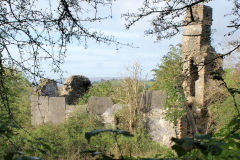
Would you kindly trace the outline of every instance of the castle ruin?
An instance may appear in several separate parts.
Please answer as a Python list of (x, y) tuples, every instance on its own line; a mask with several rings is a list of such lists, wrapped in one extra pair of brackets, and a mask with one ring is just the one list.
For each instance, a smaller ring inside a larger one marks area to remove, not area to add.
[[(165, 111), (164, 107), (166, 98), (166, 94), (161, 91), (146, 91), (143, 102), (148, 118), (149, 132), (153, 139), (166, 145), (171, 146), (171, 137), (191, 137), (197, 134), (205, 134), (209, 132), (209, 114), (207, 106), (208, 106), (212, 103), (214, 98), (219, 92), (216, 88), (221, 89), (220, 82), (213, 79), (213, 74), (222, 74), (222, 60), (211, 45), (211, 38), (212, 10), (210, 7), (202, 5), (197, 5), (188, 10), (184, 21), (183, 34), (183, 43), (182, 47), (184, 83), (183, 84), (184, 92), (187, 100), (186, 109), (186, 116), (179, 120), (177, 128), (171, 123), (164, 119)], [(79, 97), (83, 95), (91, 84), (89, 80), (81, 76), (73, 76), (69, 78), (70, 82), (67, 81), (62, 89), (64, 92), (60, 94), (63, 97), (55, 97), (33, 96), (31, 100), (32, 112), (32, 125), (38, 125), (47, 122), (58, 124), (63, 122), (68, 116), (70, 112), (75, 112), (76, 104)], [(88, 112), (100, 115), (105, 115), (106, 122), (113, 123), (113, 118), (118, 106), (112, 102), (109, 97), (92, 97), (86, 108)], [(81, 80), (77, 82), (75, 81), (76, 77)]]
[(183, 55), (183, 69), (184, 81), (183, 86), (185, 95), (188, 103), (186, 107), (187, 111), (187, 121), (183, 120), (181, 125), (186, 128), (181, 130), (183, 130), (181, 137), (191, 136), (197, 134), (206, 134), (208, 131), (208, 121), (209, 115), (207, 107), (212, 101), (214, 97), (217, 93), (216, 88), (220, 86), (220, 82), (213, 79), (213, 74), (222, 74), (222, 60), (211, 45), (211, 38), (212, 12), (212, 8), (204, 5), (197, 5), (188, 10), (184, 21), (183, 34), (182, 57)]

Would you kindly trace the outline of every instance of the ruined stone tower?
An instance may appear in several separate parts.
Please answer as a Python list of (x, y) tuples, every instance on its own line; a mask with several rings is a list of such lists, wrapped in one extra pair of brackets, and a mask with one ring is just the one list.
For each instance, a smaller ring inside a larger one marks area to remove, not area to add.
[(183, 68), (183, 72), (185, 79), (183, 84), (184, 92), (188, 102), (187, 113), (188, 125), (183, 125), (185, 126), (185, 132), (191, 128), (191, 130), (184, 134), (203, 134), (207, 132), (208, 124), (208, 116), (207, 106), (210, 104), (213, 97), (217, 92), (215, 90), (217, 86), (218, 88), (221, 83), (213, 79), (213, 73), (221, 73), (222, 69), (222, 58), (217, 58), (218, 56), (214, 49), (211, 45), (211, 41), (210, 34), (211, 36), (212, 13), (212, 8), (204, 5), (197, 5), (188, 10), (184, 22), (185, 26), (183, 28), (183, 43), (182, 47), (183, 61), (184, 63)]

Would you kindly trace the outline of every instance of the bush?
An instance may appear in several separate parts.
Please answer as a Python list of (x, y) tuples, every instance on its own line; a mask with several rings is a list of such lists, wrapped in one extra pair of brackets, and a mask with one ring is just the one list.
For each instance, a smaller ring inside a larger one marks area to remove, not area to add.
[[(162, 158), (166, 156), (170, 157), (174, 157), (175, 155), (171, 150), (161, 146), (159, 143), (153, 142), (152, 142), (150, 137), (149, 135), (144, 133), (145, 132), (136, 132), (134, 136), (132, 138), (130, 132), (121, 130), (110, 130), (108, 129), (104, 130), (95, 130), (87, 134), (95, 137), (91, 138), (91, 143), (94, 142), (94, 143), (98, 142), (98, 146), (96, 151), (98, 151), (102, 156), (103, 157), (107, 157), (111, 159), (115, 158), (116, 159), (120, 159), (124, 157), (124, 159), (134, 159), (139, 157), (143, 158), (152, 157), (158, 158)], [(97, 135), (94, 133), (98, 133)]]
[(85, 133), (97, 128), (103, 128), (103, 125), (98, 117), (91, 116), (86, 113), (81, 112), (77, 112), (76, 114), (69, 118), (69, 120), (64, 123), (57, 126), (49, 124), (38, 126), (35, 128), (31, 128), (26, 132), (22, 130), (16, 137), (12, 140), (19, 150), (24, 152), (29, 155), (34, 156), (40, 157), (44, 159), (50, 159), (48, 160), (55, 159), (79, 159), (85, 156), (89, 156), (89, 154), (85, 154), (84, 151), (91, 149), (91, 147), (85, 138)]

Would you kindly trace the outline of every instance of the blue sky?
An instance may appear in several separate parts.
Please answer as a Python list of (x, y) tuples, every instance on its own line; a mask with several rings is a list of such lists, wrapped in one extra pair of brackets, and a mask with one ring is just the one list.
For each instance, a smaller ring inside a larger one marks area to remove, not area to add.
[[(84, 75), (88, 77), (123, 77), (127, 66), (130, 66), (137, 62), (142, 65), (144, 71), (148, 76), (149, 79), (153, 78), (153, 73), (150, 71), (155, 68), (161, 61), (161, 57), (168, 52), (170, 44), (174, 44), (181, 43), (182, 36), (179, 35), (169, 40), (164, 40), (155, 42), (155, 37), (146, 37), (143, 31), (149, 28), (149, 24), (147, 18), (138, 23), (129, 30), (125, 30), (124, 25), (125, 22), (123, 18), (121, 20), (121, 14), (130, 11), (130, 12), (136, 10), (141, 4), (141, 0), (119, 0), (113, 4), (113, 18), (98, 24), (91, 25), (92, 29), (96, 29), (116, 37), (121, 42), (125, 42), (132, 43), (140, 48), (132, 48), (123, 46), (117, 51), (114, 46), (107, 46), (103, 44), (95, 44), (94, 41), (89, 41), (87, 50), (82, 46), (72, 43), (68, 48), (67, 54), (63, 68), (64, 72), (64, 77), (67, 77), (71, 75)], [(227, 30), (226, 26), (227, 22), (227, 18), (223, 16), (229, 12), (230, 12), (231, 7), (230, 3), (224, 0), (216, 0), (208, 4), (213, 8), (213, 24), (212, 28), (214, 31), (212, 37), (212, 44), (218, 52), (225, 52), (221, 49), (226, 49), (225, 44), (227, 44), (226, 38), (224, 36)], [(47, 74), (49, 78), (55, 78), (51, 74)]]

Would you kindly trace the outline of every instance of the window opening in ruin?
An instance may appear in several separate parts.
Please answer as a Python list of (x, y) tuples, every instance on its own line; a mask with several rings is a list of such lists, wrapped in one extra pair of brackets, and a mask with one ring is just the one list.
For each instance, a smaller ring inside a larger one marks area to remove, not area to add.
[(192, 131), (191, 130), (190, 124), (191, 125), (188, 119), (187, 118), (187, 122), (186, 126), (187, 124), (186, 131), (187, 135), (191, 135)]
[(190, 60), (190, 80), (191, 78), (190, 87), (190, 94), (191, 96), (195, 96), (195, 82), (198, 80), (199, 76), (198, 72), (198, 68), (196, 64), (195, 65), (193, 60)]

